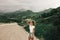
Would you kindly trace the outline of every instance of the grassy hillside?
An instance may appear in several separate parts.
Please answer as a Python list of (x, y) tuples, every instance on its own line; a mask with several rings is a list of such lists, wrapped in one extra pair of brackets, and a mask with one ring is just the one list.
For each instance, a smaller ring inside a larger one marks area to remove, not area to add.
[[(34, 12), (30, 10), (24, 11), (19, 11), (7, 13), (3, 14), (1, 12), (0, 18), (0, 22), (5, 23), (9, 22), (7, 23), (12, 22), (17, 22), (18, 24), (23, 26), (26, 25), (25, 19), (31, 18), (32, 19), (36, 21), (35, 35), (36, 37), (40, 39), (42, 35), (44, 39), (47, 40), (60, 40), (60, 31), (59, 33), (60, 29), (60, 7), (57, 8), (51, 9), (52, 8), (39, 12)], [(28, 25), (25, 27), (25, 30), (29, 32)]]

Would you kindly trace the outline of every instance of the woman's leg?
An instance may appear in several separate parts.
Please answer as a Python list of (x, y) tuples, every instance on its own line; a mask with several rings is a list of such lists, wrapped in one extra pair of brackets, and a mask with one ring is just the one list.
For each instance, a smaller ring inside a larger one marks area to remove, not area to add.
[(29, 35), (28, 40), (32, 39), (31, 38), (31, 33), (29, 33)]
[(34, 40), (34, 34), (30, 33), (28, 39), (29, 40)]
[(34, 40), (34, 34), (32, 34), (31, 40)]
[(32, 37), (31, 40), (34, 40), (34, 37)]
[(28, 40), (32, 39), (29, 37), (28, 37)]

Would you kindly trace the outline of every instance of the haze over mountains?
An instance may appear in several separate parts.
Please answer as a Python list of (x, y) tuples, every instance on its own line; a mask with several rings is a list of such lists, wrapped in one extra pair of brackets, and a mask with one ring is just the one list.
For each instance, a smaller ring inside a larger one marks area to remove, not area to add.
[(0, 0), (0, 11), (5, 12), (9, 12), (19, 10), (26, 10), (39, 11), (44, 10), (50, 8), (55, 8), (59, 6), (60, 6), (60, 0)]

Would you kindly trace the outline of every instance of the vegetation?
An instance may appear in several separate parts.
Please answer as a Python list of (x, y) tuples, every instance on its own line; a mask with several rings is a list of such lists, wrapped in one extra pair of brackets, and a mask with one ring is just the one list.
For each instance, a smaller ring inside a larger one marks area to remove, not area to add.
[(29, 32), (28, 24), (27, 26), (26, 23), (25, 19), (29, 19), (30, 18), (36, 21), (35, 35), (36, 37), (40, 39), (42, 35), (44, 39), (45, 40), (60, 40), (60, 31), (59, 33), (60, 29), (60, 7), (52, 9), (51, 8), (43, 11), (41, 12), (33, 12), (30, 10), (23, 11), (19, 11), (8, 13), (4, 13), (3, 15), (1, 11), (0, 18), (0, 22), (4, 23), (17, 22), (19, 24), (17, 25), (22, 25), (22, 26), (26, 25), (26, 27), (24, 27), (25, 30)]

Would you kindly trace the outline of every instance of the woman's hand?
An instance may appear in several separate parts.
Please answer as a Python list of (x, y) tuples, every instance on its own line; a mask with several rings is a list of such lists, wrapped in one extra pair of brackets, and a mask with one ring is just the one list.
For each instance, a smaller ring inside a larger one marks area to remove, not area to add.
[(33, 29), (33, 35), (35, 33), (35, 29)]

